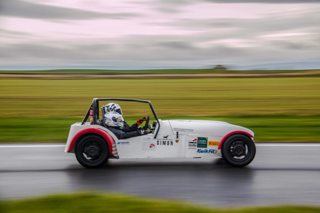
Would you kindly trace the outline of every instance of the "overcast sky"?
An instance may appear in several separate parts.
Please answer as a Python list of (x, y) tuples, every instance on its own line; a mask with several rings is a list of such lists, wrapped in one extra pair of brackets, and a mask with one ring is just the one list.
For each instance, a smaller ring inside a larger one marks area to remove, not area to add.
[(287, 69), (320, 68), (320, 0), (307, 0), (303, 1), (293, 0), (163, 0), (28, 0), (0, 0), (0, 69), (64, 68), (97, 68), (120, 69), (208, 67), (218, 64), (224, 64), (237, 69), (252, 69), (257, 68), (272, 69), (276, 68)]

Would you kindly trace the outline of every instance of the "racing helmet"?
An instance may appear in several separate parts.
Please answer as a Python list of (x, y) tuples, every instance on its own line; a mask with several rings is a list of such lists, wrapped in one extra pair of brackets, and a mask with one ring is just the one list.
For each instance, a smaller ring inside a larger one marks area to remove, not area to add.
[(108, 104), (104, 106), (105, 110), (105, 113), (117, 113), (121, 115), (122, 115), (122, 111), (120, 105), (116, 103), (108, 103)]
[(120, 105), (115, 103), (110, 103), (106, 105), (103, 108), (104, 117), (103, 120), (105, 124), (106, 125), (110, 127), (117, 127), (122, 128), (124, 125), (124, 119), (122, 115), (122, 111)]

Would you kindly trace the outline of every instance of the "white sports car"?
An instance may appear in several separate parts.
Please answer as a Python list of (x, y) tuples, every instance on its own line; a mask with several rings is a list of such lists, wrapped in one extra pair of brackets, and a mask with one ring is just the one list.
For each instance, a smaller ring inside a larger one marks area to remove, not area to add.
[[(147, 100), (115, 98), (94, 98), (85, 117), (81, 123), (75, 123), (71, 126), (66, 145), (65, 151), (69, 153), (74, 153), (79, 163), (83, 166), (89, 168), (103, 166), (109, 158), (120, 159), (151, 158), (222, 158), (229, 164), (233, 166), (240, 167), (248, 165), (254, 158), (256, 150), (253, 138), (255, 133), (246, 128), (220, 121), (196, 120), (162, 120), (158, 118), (153, 106), (151, 102)], [(148, 104), (155, 120), (152, 125), (149, 125), (149, 115), (143, 128), (151, 133), (124, 139), (118, 139), (102, 122), (99, 115), (99, 102), (114, 101), (136, 102)]]

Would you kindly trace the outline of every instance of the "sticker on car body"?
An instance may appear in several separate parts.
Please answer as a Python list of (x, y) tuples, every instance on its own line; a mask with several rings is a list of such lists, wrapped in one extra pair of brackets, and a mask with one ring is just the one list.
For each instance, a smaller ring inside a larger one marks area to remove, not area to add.
[(197, 149), (197, 153), (204, 154), (215, 154), (217, 151), (213, 149)]
[(193, 149), (197, 148), (197, 144), (198, 138), (194, 138), (193, 140), (188, 142), (188, 147), (189, 149)]
[(174, 145), (173, 140), (169, 139), (158, 139), (157, 141), (157, 145), (160, 146), (173, 146)]
[(219, 145), (219, 141), (209, 140), (208, 142), (208, 146), (218, 146)]
[(127, 145), (131, 143), (128, 141), (118, 141), (117, 144), (120, 145), (125, 145), (126, 144)]
[(197, 148), (207, 148), (207, 146), (208, 138), (206, 137), (198, 137), (197, 142)]

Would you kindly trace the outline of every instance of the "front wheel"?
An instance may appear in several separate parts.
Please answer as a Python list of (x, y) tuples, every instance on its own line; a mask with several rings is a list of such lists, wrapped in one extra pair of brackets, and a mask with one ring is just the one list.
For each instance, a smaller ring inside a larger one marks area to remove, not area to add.
[(256, 151), (255, 145), (253, 141), (248, 137), (244, 135), (237, 134), (229, 137), (224, 143), (222, 147), (222, 156), (225, 161), (232, 166), (239, 167), (243, 167), (247, 165), (254, 159)]
[(76, 146), (75, 150), (75, 154), (78, 161), (81, 165), (87, 168), (94, 168), (99, 167), (105, 164), (107, 161), (109, 157), (108, 148), (107, 143), (100, 137), (96, 135), (87, 135), (80, 139)]

